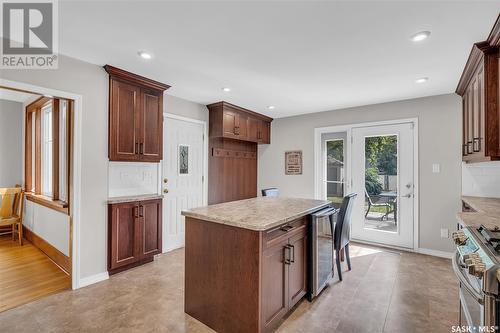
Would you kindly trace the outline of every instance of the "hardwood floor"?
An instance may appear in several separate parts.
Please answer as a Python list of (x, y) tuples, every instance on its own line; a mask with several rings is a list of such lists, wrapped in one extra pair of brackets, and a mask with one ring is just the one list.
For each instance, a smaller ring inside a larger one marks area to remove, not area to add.
[[(452, 270), (450, 260), (423, 255), (358, 245), (351, 245), (352, 271), (347, 272), (344, 262), (344, 282), (339, 282), (337, 275), (332, 283), (314, 302), (302, 301), (291, 315), (283, 321), (277, 332), (295, 333), (376, 332), (398, 333), (403, 332), (451, 332), (451, 325), (458, 325), (458, 284)], [(0, 332), (107, 332), (213, 332), (210, 328), (184, 313), (184, 249), (161, 255), (154, 262), (112, 276), (109, 280), (74, 291), (65, 291), (7, 311), (0, 313)]]
[(26, 241), (22, 247), (17, 242), (13, 242), (10, 235), (4, 235), (0, 237), (0, 312), (7, 310), (32, 301), (41, 297), (66, 289), (70, 288), (71, 284), (70, 277), (51, 261), (46, 255), (36, 248), (30, 243)]

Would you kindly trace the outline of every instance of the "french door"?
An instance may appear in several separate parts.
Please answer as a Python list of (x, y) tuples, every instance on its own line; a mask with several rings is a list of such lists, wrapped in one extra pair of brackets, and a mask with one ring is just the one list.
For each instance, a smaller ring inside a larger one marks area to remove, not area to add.
[(407, 248), (413, 248), (414, 214), (414, 145), (413, 122), (397, 124), (352, 128), (352, 140), (351, 171), (352, 187), (351, 191), (358, 194), (352, 212), (352, 238), (360, 240)]

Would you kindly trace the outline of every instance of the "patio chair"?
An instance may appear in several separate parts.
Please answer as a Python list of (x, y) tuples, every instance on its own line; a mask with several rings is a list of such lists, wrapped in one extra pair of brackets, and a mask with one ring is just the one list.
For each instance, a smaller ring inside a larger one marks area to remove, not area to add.
[(387, 202), (381, 203), (375, 203), (365, 188), (365, 196), (367, 197), (368, 201), (368, 207), (365, 214), (365, 219), (369, 213), (371, 208), (374, 207), (385, 207), (386, 209), (386, 214), (384, 215), (382, 215), (381, 220), (385, 219), (384, 218), (384, 217), (388, 217), (388, 215), (390, 212), (391, 208), (391, 204)]

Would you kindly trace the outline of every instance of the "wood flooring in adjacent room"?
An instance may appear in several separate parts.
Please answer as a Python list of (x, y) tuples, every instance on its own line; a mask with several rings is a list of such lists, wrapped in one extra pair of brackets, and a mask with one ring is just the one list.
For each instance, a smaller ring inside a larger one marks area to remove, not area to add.
[[(0, 237), (0, 312), (7, 310), (32, 301), (53, 293), (70, 288), (71, 284), (70, 277), (64, 272), (43, 253), (29, 242), (25, 241), (22, 247), (17, 242), (13, 242), (10, 235), (4, 235)], [(1, 329), (0, 332), (8, 332)]]
[[(459, 307), (457, 281), (453, 273), (450, 260), (418, 254), (388, 250), (353, 244), (351, 248), (352, 271), (343, 273), (344, 282), (338, 282), (337, 277), (313, 304), (304, 299), (279, 328), (277, 332), (310, 333), (321, 332), (330, 333), (385, 332), (389, 333), (434, 332), (438, 333), (451, 332), (451, 326), (457, 324)], [(108, 280), (74, 291), (65, 291), (5, 312), (0, 313), (0, 332), (108, 332), (170, 332), (214, 332), (206, 326), (184, 313), (184, 250), (180, 249), (160, 256), (152, 263), (114, 275)]]

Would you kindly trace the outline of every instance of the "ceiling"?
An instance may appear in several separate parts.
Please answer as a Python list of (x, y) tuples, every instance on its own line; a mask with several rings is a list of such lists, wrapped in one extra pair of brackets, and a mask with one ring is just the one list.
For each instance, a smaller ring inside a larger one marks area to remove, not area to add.
[[(60, 52), (98, 65), (111, 64), (171, 85), (167, 93), (203, 104), (224, 100), (275, 117), (280, 117), (454, 92), (472, 44), (486, 39), (499, 13), (500, 1), (386, 1), (315, 2), (309, 1), (248, 2), (234, 1), (211, 2), (133, 1), (125, 2), (59, 1)], [(421, 30), (431, 30), (431, 37), (420, 43), (410, 42), (410, 36)], [(153, 54), (152, 60), (145, 60), (136, 55), (141, 49)], [(422, 84), (414, 83), (418, 77), (429, 77), (429, 81)], [(223, 87), (231, 87), (230, 93), (222, 91)], [(276, 106), (272, 111), (267, 108), (271, 105)]]
[(33, 101), (40, 97), (40, 95), (14, 90), (2, 88), (0, 86), (0, 100), (5, 100), (28, 104), (28, 103)]

